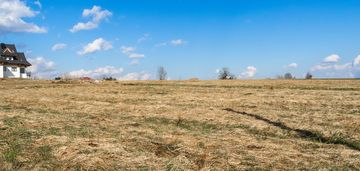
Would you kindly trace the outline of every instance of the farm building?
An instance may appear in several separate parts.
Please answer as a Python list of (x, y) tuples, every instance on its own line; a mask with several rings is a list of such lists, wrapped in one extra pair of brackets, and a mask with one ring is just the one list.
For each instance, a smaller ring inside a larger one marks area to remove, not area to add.
[(32, 65), (27, 61), (25, 56), (24, 53), (18, 52), (17, 51), (15, 45), (11, 44), (7, 44), (1, 43), (0, 46), (0, 78), (29, 78), (30, 74), (26, 72), (26, 68), (30, 66)]

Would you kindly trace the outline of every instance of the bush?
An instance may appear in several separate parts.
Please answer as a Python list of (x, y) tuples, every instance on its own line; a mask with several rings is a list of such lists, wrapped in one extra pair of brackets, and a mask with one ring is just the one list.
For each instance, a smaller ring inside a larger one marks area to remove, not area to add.
[(222, 68), (218, 73), (218, 79), (221, 80), (233, 80), (237, 78), (232, 74), (231, 73), (228, 68)]
[(295, 77), (293, 77), (291, 73), (287, 73), (284, 75), (284, 79), (295, 79)]
[(114, 78), (110, 76), (111, 77), (104, 77), (103, 80), (108, 81), (116, 81), (116, 78)]
[(308, 72), (305, 77), (305, 79), (312, 79), (313, 77), (313, 75), (309, 72)]

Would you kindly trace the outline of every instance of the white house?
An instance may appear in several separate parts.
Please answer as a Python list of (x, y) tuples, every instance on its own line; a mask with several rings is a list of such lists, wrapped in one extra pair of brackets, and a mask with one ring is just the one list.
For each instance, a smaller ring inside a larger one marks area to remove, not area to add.
[(17, 52), (15, 45), (11, 44), (7, 44), (1, 43), (0, 46), (0, 78), (29, 78), (30, 74), (26, 72), (26, 68), (30, 66), (32, 65), (26, 60), (24, 53)]

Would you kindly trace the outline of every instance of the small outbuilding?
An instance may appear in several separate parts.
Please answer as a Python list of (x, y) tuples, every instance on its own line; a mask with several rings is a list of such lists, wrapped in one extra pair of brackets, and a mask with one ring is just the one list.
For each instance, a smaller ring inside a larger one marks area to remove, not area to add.
[(94, 80), (92, 78), (88, 77), (81, 77), (80, 80), (85, 81), (89, 81)]

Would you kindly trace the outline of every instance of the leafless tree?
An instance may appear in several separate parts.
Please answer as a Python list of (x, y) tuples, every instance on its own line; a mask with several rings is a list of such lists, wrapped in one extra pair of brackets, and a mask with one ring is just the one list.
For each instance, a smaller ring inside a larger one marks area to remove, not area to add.
[(164, 67), (160, 66), (158, 69), (158, 76), (159, 80), (166, 80), (167, 78), (167, 73)]

